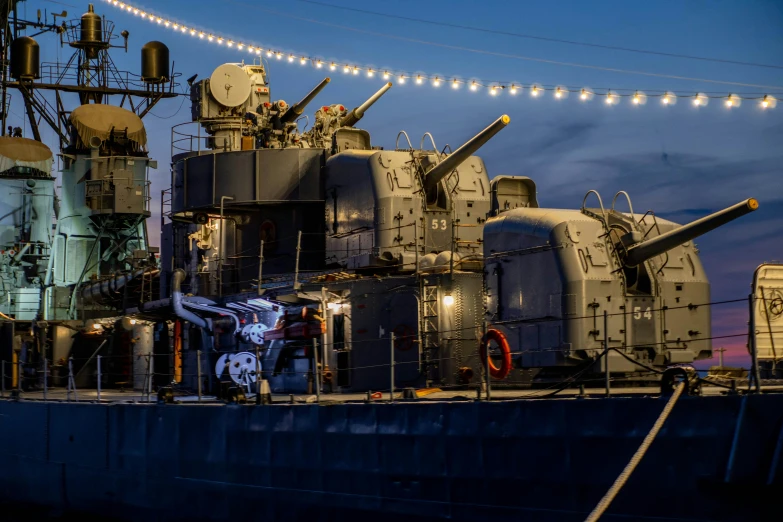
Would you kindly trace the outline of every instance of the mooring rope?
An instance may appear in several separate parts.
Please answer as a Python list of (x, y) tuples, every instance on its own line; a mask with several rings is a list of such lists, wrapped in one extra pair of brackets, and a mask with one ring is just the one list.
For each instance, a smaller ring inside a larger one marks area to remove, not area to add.
[(647, 451), (674, 407), (684, 388), (686, 382), (681, 382), (675, 389), (671, 397), (651, 429), (629, 462), (610, 488), (591, 513), (585, 520), (585, 522), (596, 522), (604, 513), (626, 482)]

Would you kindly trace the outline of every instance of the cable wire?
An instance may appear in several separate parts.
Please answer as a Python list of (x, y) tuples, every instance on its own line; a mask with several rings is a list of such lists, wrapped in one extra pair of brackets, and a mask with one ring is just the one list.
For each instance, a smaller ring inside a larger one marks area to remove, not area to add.
[(601, 44), (571, 40), (498, 30), (468, 25), (444, 22), (413, 17), (404, 16), (337, 5), (311, 0), (294, 0), (299, 2), (352, 12), (437, 26), (446, 27), (511, 37), (536, 40), (611, 50), (695, 60), (756, 67), (778, 69), (783, 69), (783, 66), (743, 61), (665, 52)]

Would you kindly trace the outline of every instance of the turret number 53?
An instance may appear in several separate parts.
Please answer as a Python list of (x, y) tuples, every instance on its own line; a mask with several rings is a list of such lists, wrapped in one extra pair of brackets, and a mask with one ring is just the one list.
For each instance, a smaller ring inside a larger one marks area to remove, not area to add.
[(432, 229), (435, 230), (446, 230), (447, 228), (447, 220), (445, 219), (441, 219), (440, 222), (436, 219), (432, 219)]
[(641, 307), (636, 306), (638, 307), (634, 307), (633, 314), (633, 318), (638, 320), (642, 318), (643, 317), (646, 319), (651, 319), (652, 317), (651, 309), (652, 308), (648, 307), (642, 313)]

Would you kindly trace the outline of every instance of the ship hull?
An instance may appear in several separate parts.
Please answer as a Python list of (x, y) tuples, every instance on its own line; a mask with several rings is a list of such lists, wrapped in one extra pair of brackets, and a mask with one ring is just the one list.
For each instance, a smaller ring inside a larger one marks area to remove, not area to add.
[[(640, 398), (519, 400), (492, 403), (465, 401), (426, 403), (242, 406), (43, 403), (0, 401), (0, 500), (5, 504), (34, 505), (62, 513), (92, 514), (119, 520), (227, 520), (236, 517), (265, 517), (271, 520), (465, 520), (583, 520), (622, 470), (662, 410), (665, 398)], [(780, 453), (783, 395), (681, 397), (653, 445), (607, 512), (607, 520), (636, 520), (659, 517), (676, 520), (746, 520), (750, 513), (762, 513), (783, 482)]]

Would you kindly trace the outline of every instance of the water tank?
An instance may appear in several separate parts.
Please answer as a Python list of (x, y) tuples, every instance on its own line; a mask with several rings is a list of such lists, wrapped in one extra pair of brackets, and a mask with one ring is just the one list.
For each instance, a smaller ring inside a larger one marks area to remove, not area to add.
[(141, 76), (143, 81), (147, 83), (163, 83), (169, 80), (170, 73), (169, 66), (169, 50), (167, 46), (161, 42), (157, 41), (150, 41), (143, 46), (141, 50)]
[(33, 38), (26, 36), (22, 36), (13, 40), (11, 44), (11, 58), (10, 71), (11, 77), (17, 80), (30, 80), (39, 78), (39, 55), (40, 51), (39, 46)]
[(103, 42), (102, 25), (102, 20), (99, 15), (95, 14), (92, 3), (88, 7), (88, 12), (82, 15), (80, 25), (81, 32), (80, 35), (80, 43), (96, 43)]

